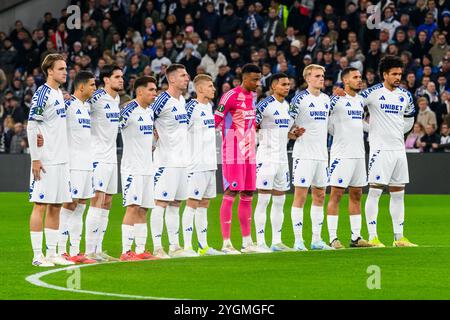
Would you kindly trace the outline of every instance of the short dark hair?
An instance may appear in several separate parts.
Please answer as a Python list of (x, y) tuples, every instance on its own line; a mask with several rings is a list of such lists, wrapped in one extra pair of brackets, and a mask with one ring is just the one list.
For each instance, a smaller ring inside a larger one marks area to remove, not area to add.
[(166, 73), (168, 76), (171, 72), (172, 73), (179, 69), (186, 69), (184, 65), (180, 64), (175, 64), (177, 63), (173, 64), (172, 64), (167, 68)]
[(341, 73), (341, 79), (342, 79), (350, 73), (350, 72), (354, 71), (358, 71), (360, 70), (354, 67), (348, 67), (344, 69)]
[(261, 73), (261, 69), (257, 65), (248, 63), (250, 64), (245, 64), (242, 68), (242, 74), (255, 73)]
[(76, 88), (81, 84), (85, 84), (91, 79), (95, 79), (95, 77), (93, 73), (89, 71), (81, 71), (77, 73), (74, 79), (74, 88)]
[(274, 81), (278, 81), (280, 79), (285, 78), (289, 79), (288, 75), (284, 73), (277, 73), (273, 75), (270, 78), (270, 88), (274, 82)]
[(104, 84), (104, 79), (105, 77), (110, 78), (114, 72), (114, 71), (119, 70), (123, 71), (122, 70), (120, 67), (114, 64), (110, 64), (112, 65), (106, 65), (101, 69), (99, 77), (100, 82)]
[(395, 56), (391, 55), (387, 55), (380, 60), (379, 71), (381, 77), (383, 78), (383, 74), (384, 72), (388, 73), (392, 68), (404, 68), (404, 65), (400, 57)]
[(154, 77), (150, 76), (143, 76), (138, 78), (137, 78), (134, 83), (134, 89), (136, 90), (140, 87), (145, 87), (149, 84), (147, 83), (154, 83), (156, 86), (157, 82), (156, 79)]

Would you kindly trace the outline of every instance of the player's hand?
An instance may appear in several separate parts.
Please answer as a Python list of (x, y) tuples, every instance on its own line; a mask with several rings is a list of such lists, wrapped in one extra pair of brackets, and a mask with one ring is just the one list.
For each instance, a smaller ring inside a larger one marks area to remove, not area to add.
[(32, 171), (34, 179), (35, 180), (40, 180), (41, 178), (41, 173), (40, 175), (41, 169), (43, 173), (47, 173), (46, 172), (40, 160), (33, 160), (32, 163)]
[(297, 138), (303, 135), (305, 132), (306, 131), (305, 128), (301, 127), (297, 127), (294, 131), (293, 133), (295, 134)]
[(437, 149), (438, 148), (438, 144), (436, 143), (432, 143), (432, 148)]
[(159, 137), (158, 133), (156, 129), (153, 130), (154, 138), (157, 140)]
[(37, 134), (37, 147), (43, 147), (44, 143), (44, 139), (42, 135), (43, 134)]
[(345, 92), (344, 89), (340, 88), (335, 88), (334, 92), (333, 90), (333, 95), (340, 96), (345, 96)]

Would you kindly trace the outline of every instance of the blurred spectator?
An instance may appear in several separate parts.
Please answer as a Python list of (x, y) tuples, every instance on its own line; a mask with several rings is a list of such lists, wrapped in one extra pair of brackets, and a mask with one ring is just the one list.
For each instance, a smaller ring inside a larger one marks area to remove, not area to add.
[(425, 134), (421, 137), (417, 143), (417, 146), (420, 147), (421, 151), (426, 153), (431, 152), (435, 152), (438, 148), (438, 146), (440, 142), (440, 138), (435, 129), (432, 125), (428, 125), (426, 126), (425, 127)]
[(408, 135), (405, 141), (405, 147), (407, 152), (419, 152), (420, 150), (418, 146), (417, 147), (417, 143), (424, 134), (424, 129), (422, 125), (420, 123), (416, 122), (413, 127), (413, 129)]
[(435, 113), (429, 108), (429, 103), (426, 97), (420, 97), (417, 101), (418, 106), (419, 110), (416, 121), (425, 128), (428, 124), (434, 127), (432, 128), (436, 128), (437, 122)]
[(4, 152), (9, 153), (10, 151), (10, 147), (12, 138), (14, 134), (14, 127), (15, 123), (11, 115), (7, 115), (4, 117), (3, 126), (3, 134), (2, 141)]
[(440, 135), (440, 141), (438, 145), (435, 149), (438, 152), (450, 152), (450, 128), (447, 124), (443, 124), (441, 128)]
[(156, 51), (156, 57), (151, 63), (151, 69), (153, 73), (157, 75), (158, 74), (161, 72), (161, 67), (164, 63), (166, 66), (170, 66), (171, 65), (171, 61), (166, 57), (164, 55), (164, 50), (162, 47), (158, 47)]
[(27, 137), (26, 136), (26, 131), (25, 131), (22, 123), (15, 123), (14, 128), (14, 134), (11, 139), (10, 146), (10, 153), (15, 154), (19, 153), (23, 153), (24, 149), (22, 142), (23, 138)]
[(223, 65), (227, 65), (227, 60), (225, 56), (221, 53), (217, 51), (217, 46), (214, 42), (210, 42), (209, 44), (208, 42), (208, 47), (206, 55), (202, 58), (201, 62), (201, 66), (205, 69), (206, 73), (210, 74), (213, 79), (214, 80), (215, 80), (218, 73), (219, 67), (219, 66)]
[(265, 39), (267, 43), (274, 42), (275, 40), (275, 36), (284, 34), (284, 28), (282, 20), (281, 22), (280, 20), (276, 10), (274, 7), (270, 7), (269, 10), (269, 18), (264, 26), (263, 32), (265, 35)]
[(388, 30), (389, 34), (389, 40), (393, 39), (396, 28), (400, 26), (400, 22), (396, 20), (394, 14), (393, 10), (389, 7), (386, 7), (383, 12), (384, 18), (384, 20), (379, 24), (379, 28), (382, 30)]
[[(450, 47), (447, 42), (444, 32), (441, 32), (438, 36), (436, 42), (429, 52), (431, 54), (432, 58), (432, 62), (434, 66), (438, 66), (443, 58), (447, 53), (450, 49)], [(446, 31), (449, 32), (449, 30)]]

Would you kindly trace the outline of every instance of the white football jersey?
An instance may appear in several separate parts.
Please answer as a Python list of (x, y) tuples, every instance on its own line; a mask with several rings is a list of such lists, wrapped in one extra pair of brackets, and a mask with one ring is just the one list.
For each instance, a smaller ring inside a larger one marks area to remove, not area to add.
[(405, 150), (404, 139), (404, 117), (414, 117), (414, 105), (412, 95), (405, 89), (398, 87), (392, 91), (388, 90), (381, 82), (361, 92), (365, 104), (368, 108), (370, 114), (369, 125), (369, 142), (371, 150)]
[(120, 112), (120, 126), (123, 143), (123, 154), (121, 164), (121, 174), (148, 175), (153, 175), (153, 159), (152, 155), (153, 133), (153, 111), (150, 106), (146, 108), (141, 107), (136, 100), (131, 100)]
[(190, 161), (188, 168), (188, 172), (195, 172), (215, 170), (217, 169), (216, 149), (216, 136), (214, 116), (212, 111), (212, 107), (210, 103), (204, 104), (200, 103), (195, 99), (191, 99), (186, 105), (186, 110), (188, 122), (188, 137)]
[(92, 124), (91, 124), (93, 156), (95, 162), (110, 163), (117, 163), (117, 147), (116, 143), (119, 127), (120, 107), (119, 109), (120, 99), (119, 94), (114, 98), (109, 95), (104, 89), (99, 89), (94, 94), (92, 98), (88, 101), (91, 106), (91, 116)]
[[(69, 162), (69, 152), (67, 134), (66, 115), (63, 95), (60, 89), (56, 90), (45, 84), (37, 89), (33, 96), (29, 116), (28, 129), (35, 130), (43, 136), (44, 141), (44, 145), (39, 148), (39, 156), (31, 154), (32, 159), (39, 159), (44, 166), (49, 165), (60, 164)], [(34, 153), (35, 148), (30, 148), (30, 152)], [(36, 141), (29, 141), (29, 143), (36, 143)]]
[(69, 161), (71, 170), (86, 170), (93, 171), (93, 164), (92, 149), (88, 142), (91, 141), (91, 132), (90, 109), (89, 103), (81, 101), (72, 95), (70, 100), (66, 100), (65, 104), (67, 116), (67, 129), (70, 159)]
[(287, 153), (288, 133), (293, 123), (289, 114), (289, 105), (286, 101), (280, 102), (273, 96), (269, 96), (258, 103), (256, 110), (256, 124), (259, 125), (258, 135), (259, 145), (257, 151), (256, 158), (258, 163), (264, 162), (277, 163), (287, 163), (288, 161)]
[(187, 130), (188, 126), (188, 121), (185, 106), (185, 99), (181, 94), (179, 100), (171, 96), (168, 92), (163, 92), (157, 97), (156, 101), (151, 105), (154, 113), (154, 125), (158, 135), (154, 157), (155, 163), (160, 167), (187, 167), (190, 161)]
[(295, 141), (293, 152), (293, 158), (328, 161), (327, 141), (329, 109), (330, 107), (330, 99), (327, 94), (322, 93), (318, 96), (311, 94), (307, 89), (299, 93), (292, 99), (289, 112), (291, 117), (294, 121), (295, 125), (305, 128), (305, 133)]
[(337, 158), (365, 158), (365, 153), (363, 131), (364, 106), (362, 97), (358, 95), (354, 97), (347, 94), (343, 97), (337, 96), (333, 96), (331, 99), (329, 126), (333, 128), (333, 142), (331, 148), (330, 155), (332, 159)]

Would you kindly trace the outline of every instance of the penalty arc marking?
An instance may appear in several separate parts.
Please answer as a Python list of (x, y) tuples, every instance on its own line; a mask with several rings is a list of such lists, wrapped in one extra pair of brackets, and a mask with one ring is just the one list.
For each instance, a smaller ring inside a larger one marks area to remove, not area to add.
[[(188, 300), (186, 299), (173, 298), (165, 297), (146, 296), (112, 293), (97, 291), (85, 290), (70, 288), (49, 284), (41, 280), (42, 277), (59, 272), (93, 266), (100, 265), (102, 264), (95, 264), (73, 265), (72, 266), (40, 272), (26, 277), (25, 280), (34, 285), (45, 288), (62, 291), (87, 294), (105, 296), (132, 299), (157, 300)], [(111, 263), (116, 263), (114, 262), (108, 262)]]

